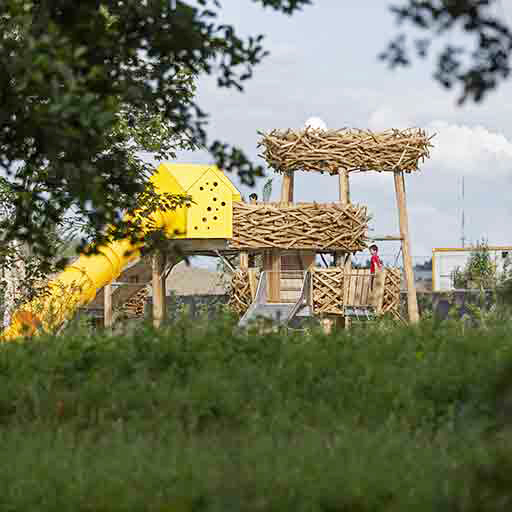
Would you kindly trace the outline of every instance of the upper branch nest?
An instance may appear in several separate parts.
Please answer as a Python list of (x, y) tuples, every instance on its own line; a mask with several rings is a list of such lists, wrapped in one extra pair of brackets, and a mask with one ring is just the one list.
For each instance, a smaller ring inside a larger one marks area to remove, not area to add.
[(430, 156), (429, 150), (433, 146), (430, 142), (434, 135), (428, 136), (424, 130), (418, 129), (397, 130), (393, 129), (378, 133), (367, 130), (345, 129), (324, 131), (316, 129), (307, 128), (302, 131), (284, 131), (274, 130), (267, 134), (259, 132), (262, 137), (258, 147), (263, 146), (264, 150), (261, 155), (272, 168), (279, 172), (294, 171), (298, 170), (324, 172), (335, 174), (342, 170), (351, 171), (400, 171), (411, 172), (419, 169), (419, 163)]

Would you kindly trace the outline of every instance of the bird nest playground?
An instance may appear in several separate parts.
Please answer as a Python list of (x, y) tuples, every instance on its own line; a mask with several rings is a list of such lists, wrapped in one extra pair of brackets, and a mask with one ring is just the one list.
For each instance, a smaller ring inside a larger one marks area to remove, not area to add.
[[(263, 317), (290, 326), (307, 318), (319, 319), (327, 331), (334, 325), (349, 327), (353, 320), (370, 320), (387, 314), (398, 321), (416, 323), (419, 318), (410, 247), (410, 237), (404, 175), (417, 172), (421, 163), (430, 156), (431, 138), (421, 129), (391, 130), (380, 133), (347, 129), (330, 131), (308, 128), (301, 131), (274, 131), (261, 135), (262, 156), (270, 167), (282, 176), (280, 201), (275, 202), (245, 201), (224, 173), (215, 167), (183, 164), (161, 164), (150, 180), (162, 193), (185, 194), (191, 198), (190, 202), (173, 210), (159, 210), (151, 221), (168, 236), (168, 245), (155, 251), (150, 258), (142, 257), (138, 247), (132, 247), (127, 240), (116, 241), (99, 249), (99, 254), (81, 256), (50, 283), (49, 293), (26, 304), (14, 313), (12, 323), (4, 333), (4, 340), (19, 337), (22, 331), (30, 334), (56, 327), (80, 309), (99, 301), (103, 303), (105, 327), (112, 325), (114, 308), (128, 307), (140, 314), (150, 285), (153, 294), (152, 306), (153, 322), (157, 327), (164, 320), (166, 309), (165, 279), (177, 261), (175, 254), (216, 256), (232, 271), (229, 306), (240, 317), (239, 326), (247, 326), (254, 318)], [(368, 205), (353, 204), (350, 199), (350, 174), (355, 171), (370, 175), (375, 172), (386, 172), (393, 176), (399, 233), (368, 237)], [(386, 268), (371, 275), (369, 269), (352, 269), (351, 256), (369, 248), (370, 242), (400, 241), (403, 261), (402, 268)], [(324, 179), (337, 181), (339, 197), (337, 202), (294, 202), (294, 174), (302, 171), (328, 174)], [(402, 314), (400, 306), (401, 285), (407, 291), (407, 314)], [(56, 311), (51, 322), (44, 321), (40, 312), (51, 308)], [(326, 265), (325, 255), (330, 255), (333, 265)], [(62, 292), (71, 282), (74, 292)]]

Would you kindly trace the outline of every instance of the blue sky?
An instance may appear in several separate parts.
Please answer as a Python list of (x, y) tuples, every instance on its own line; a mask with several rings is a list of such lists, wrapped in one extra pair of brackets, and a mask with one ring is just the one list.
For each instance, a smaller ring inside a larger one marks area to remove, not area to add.
[[(266, 35), (265, 46), (272, 53), (255, 71), (254, 78), (247, 82), (243, 93), (217, 89), (214, 78), (201, 78), (198, 85), (198, 102), (211, 116), (209, 135), (241, 147), (257, 162), (264, 163), (257, 155), (258, 132), (278, 128), (301, 128), (309, 117), (321, 117), (329, 128), (355, 127), (379, 130), (389, 128), (421, 127), (436, 134), (432, 156), (419, 174), (406, 176), (413, 256), (420, 261), (430, 256), (433, 247), (456, 247), (460, 245), (461, 204), (460, 197), (461, 178), (465, 176), (466, 237), (473, 241), (485, 237), (494, 245), (512, 245), (510, 233), (512, 174), (512, 79), (480, 105), (456, 106), (456, 92), (443, 90), (432, 78), (432, 65), (418, 60), (412, 68), (392, 72), (376, 57), (397, 30), (388, 8), (390, 2), (382, 0), (319, 0), (291, 18), (259, 7), (248, 0), (223, 0), (223, 21), (234, 24), (242, 35), (261, 33)], [(375, 234), (394, 234), (398, 232), (392, 174), (361, 173), (351, 177), (351, 201), (367, 205), (373, 217), (372, 224)], [(338, 199), (337, 178), (307, 173), (296, 173), (295, 200), (304, 201), (334, 201)], [(177, 161), (192, 163), (210, 163), (210, 158), (205, 152), (181, 153)], [(382, 246), (381, 252), (393, 261), (397, 246), (389, 243)], [(512, 6), (505, 7), (503, 1), (500, 14), (512, 21)], [(274, 197), (279, 194), (280, 178), (277, 174), (274, 180)], [(259, 193), (264, 183), (262, 179), (255, 188)], [(462, 37), (457, 34), (451, 37), (456, 42)]]

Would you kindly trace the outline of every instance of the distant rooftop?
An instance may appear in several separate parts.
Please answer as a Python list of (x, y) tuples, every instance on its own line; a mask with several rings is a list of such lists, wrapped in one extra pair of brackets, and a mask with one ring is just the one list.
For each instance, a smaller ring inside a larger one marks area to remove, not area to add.
[(173, 268), (166, 282), (166, 288), (168, 296), (171, 292), (177, 295), (222, 295), (226, 293), (225, 287), (229, 280), (229, 276), (223, 273), (189, 265), (182, 261)]

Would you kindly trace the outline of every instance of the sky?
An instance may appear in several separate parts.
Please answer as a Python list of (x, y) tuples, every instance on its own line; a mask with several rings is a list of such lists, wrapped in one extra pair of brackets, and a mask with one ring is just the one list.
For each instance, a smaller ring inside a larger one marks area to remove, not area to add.
[[(240, 35), (265, 34), (264, 44), (271, 54), (255, 70), (253, 78), (246, 82), (244, 93), (217, 88), (214, 77), (201, 77), (198, 84), (198, 104), (210, 114), (209, 136), (240, 147), (258, 164), (266, 163), (258, 155), (259, 132), (274, 129), (301, 129), (308, 117), (320, 117), (330, 129), (348, 127), (373, 129), (421, 127), (434, 136), (431, 158), (422, 165), (421, 172), (405, 176), (413, 258), (416, 263), (430, 258), (434, 247), (461, 247), (461, 180), (465, 180), (465, 236), (470, 243), (485, 238), (490, 245), (512, 245), (510, 227), (512, 216), (512, 124), (512, 78), (489, 96), (483, 104), (456, 106), (457, 91), (444, 89), (432, 79), (433, 63), (417, 60), (411, 68), (393, 71), (376, 58), (399, 29), (388, 9), (391, 2), (384, 0), (316, 0), (313, 5), (290, 17), (265, 9), (247, 0), (222, 0), (222, 21), (235, 25)], [(351, 173), (351, 202), (367, 205), (372, 217), (370, 234), (398, 234), (398, 221), (392, 173)], [(295, 176), (295, 201), (338, 201), (338, 178), (314, 173), (297, 172)], [(179, 153), (178, 163), (211, 163), (212, 159), (205, 151)], [(392, 242), (382, 242), (380, 250), (386, 262), (393, 262), (398, 254), (398, 245)], [(273, 177), (273, 199), (279, 198), (281, 177), (268, 168), (267, 175)], [(512, 2), (502, 2), (499, 14), (512, 23)], [(260, 179), (255, 187), (260, 194), (265, 179)], [(228, 175), (238, 187), (239, 182), (234, 175)], [(452, 42), (459, 42), (461, 35), (455, 34)], [(248, 194), (248, 189), (240, 186), (242, 193)]]

